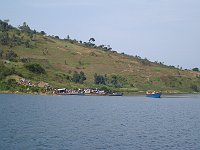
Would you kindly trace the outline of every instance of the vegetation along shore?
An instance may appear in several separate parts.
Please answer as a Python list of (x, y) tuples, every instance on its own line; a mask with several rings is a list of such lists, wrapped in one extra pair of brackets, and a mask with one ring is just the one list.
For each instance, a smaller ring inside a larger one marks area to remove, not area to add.
[(24, 22), (20, 27), (14, 27), (9, 24), (8, 20), (4, 21), (0, 20), (0, 93), (19, 93), (42, 94), (54, 94), (56, 89), (60, 89), (64, 88), (72, 90), (85, 89), (96, 89), (110, 93), (123, 93), (127, 94), (144, 93), (149, 89), (161, 91), (164, 93), (195, 93), (200, 91), (200, 75), (199, 68), (194, 68), (190, 70), (177, 66), (168, 66), (161, 62), (151, 62), (146, 58), (142, 58), (138, 56), (133, 56), (123, 53), (119, 53), (111, 48), (111, 46), (106, 44), (96, 45), (95, 42), (95, 38), (92, 37), (85, 42), (75, 39), (70, 38), (70, 36), (66, 34), (66, 38), (62, 39), (55, 35), (48, 35), (43, 31), (37, 31), (29, 27), (27, 23)]

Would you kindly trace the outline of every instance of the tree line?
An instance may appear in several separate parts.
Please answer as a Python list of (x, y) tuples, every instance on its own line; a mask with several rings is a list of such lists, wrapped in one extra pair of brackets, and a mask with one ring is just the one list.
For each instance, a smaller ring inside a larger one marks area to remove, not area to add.
[(119, 88), (123, 87), (123, 83), (125, 83), (128, 81), (123, 77), (115, 75), (111, 75), (109, 78), (106, 74), (104, 75), (98, 75), (96, 72), (94, 75), (94, 83), (98, 85), (108, 85), (116, 87), (114, 88)]
[[(34, 29), (33, 31), (25, 21), (21, 26), (17, 27), (19, 28), (13, 27), (14, 26), (8, 24), (9, 20), (4, 21), (0, 20), (0, 44), (5, 45), (11, 47), (22, 45), (24, 44), (26, 48), (31, 48), (35, 47), (35, 45), (33, 41), (35, 41), (35, 36), (38, 34), (42, 35), (46, 35), (46, 33), (44, 31), (38, 32)], [(13, 32), (8, 32), (10, 31), (15, 31)], [(26, 34), (26, 38), (25, 36)]]

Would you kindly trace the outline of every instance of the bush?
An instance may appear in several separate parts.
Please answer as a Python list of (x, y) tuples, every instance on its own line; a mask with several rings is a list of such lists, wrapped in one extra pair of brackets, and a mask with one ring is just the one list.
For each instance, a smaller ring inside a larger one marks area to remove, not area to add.
[(193, 84), (189, 87), (195, 92), (199, 92), (198, 87), (198, 86)]
[(94, 77), (94, 83), (97, 84), (101, 84), (106, 85), (107, 77), (106, 75), (102, 76), (104, 75), (97, 75), (95, 72)]
[(3, 45), (8, 45), (10, 40), (9, 36), (7, 32), (2, 32), (0, 35), (0, 43)]
[(192, 71), (197, 71), (198, 73), (199, 69), (200, 68), (193, 68)]
[(10, 60), (11, 61), (15, 61), (18, 56), (17, 55), (14, 51), (10, 50), (6, 53), (6, 59)]
[(14, 90), (15, 92), (15, 90), (18, 85), (15, 79), (7, 79), (9, 80), (0, 82), (0, 90), (7, 90), (5, 91), (9, 90), (13, 92)]
[(37, 74), (44, 74), (46, 72), (44, 68), (39, 64), (35, 63), (31, 63), (33, 64), (26, 64), (25, 67), (30, 71)]
[(13, 68), (10, 69), (6, 67), (3, 63), (0, 63), (0, 80), (4, 79), (5, 77), (10, 75), (15, 74), (15, 69)]
[(0, 20), (0, 31), (6, 31), (13, 28), (11, 25), (9, 25), (7, 21), (4, 21)]
[(17, 83), (15, 79), (8, 79), (7, 84), (10, 86), (15, 87), (13, 86), (17, 85)]
[(5, 91), (9, 90), (10, 88), (5, 81), (0, 81), (0, 90)]
[(3, 51), (4, 50), (0, 49), (0, 58), (4, 57), (3, 56)]
[(40, 92), (40, 88), (38, 87), (32, 87), (29, 89), (33, 92), (39, 93)]
[(72, 78), (72, 81), (76, 83), (81, 83), (82, 85), (85, 80), (86, 80), (86, 76), (85, 76), (84, 72), (80, 71), (82, 72), (79, 73), (75, 71)]

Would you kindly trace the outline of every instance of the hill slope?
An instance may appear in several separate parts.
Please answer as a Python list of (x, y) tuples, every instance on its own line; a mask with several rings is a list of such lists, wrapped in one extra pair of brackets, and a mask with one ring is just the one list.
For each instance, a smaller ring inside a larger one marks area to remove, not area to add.
[[(7, 81), (11, 78), (17, 79), (18, 83), (20, 79), (23, 78), (30, 80), (34, 83), (43, 82), (47, 83), (52, 87), (60, 88), (63, 87), (71, 88), (88, 87), (104, 87), (120, 91), (138, 91), (152, 89), (166, 91), (190, 92), (199, 90), (200, 84), (200, 73), (187, 70), (181, 70), (174, 67), (170, 67), (159, 63), (154, 63), (139, 57), (130, 56), (125, 54), (120, 54), (103, 45), (97, 46), (91, 42), (83, 42), (69, 39), (60, 39), (56, 36), (46, 36), (44, 32), (39, 33), (34, 30), (32, 30), (25, 24), (18, 29), (11, 26), (6, 22), (0, 21), (0, 55), (1, 67), (9, 69), (14, 71), (6, 74), (1, 72), (1, 90), (6, 88), (2, 86), (9, 85)], [(30, 70), (27, 66), (31, 64), (39, 64), (45, 71), (45, 73), (38, 73)], [(83, 80), (75, 79), (80, 77), (80, 72), (82, 72), (86, 78), (86, 80), (82, 79)]]

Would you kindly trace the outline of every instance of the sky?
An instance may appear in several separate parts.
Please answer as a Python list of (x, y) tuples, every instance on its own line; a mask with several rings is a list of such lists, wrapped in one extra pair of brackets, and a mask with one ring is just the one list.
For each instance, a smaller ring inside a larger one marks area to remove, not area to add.
[(88, 41), (92, 37), (96, 39), (95, 44), (99, 45), (102, 44), (111, 46), (113, 50), (135, 56), (136, 55), (154, 61), (162, 62), (167, 65), (179, 66), (185, 69), (191, 69), (195, 67), (200, 68), (200, 0), (0, 0), (0, 20), (10, 19), (10, 24), (17, 27), (25, 22), (33, 29), (40, 31), (44, 31), (49, 35), (56, 35), (62, 38), (66, 38), (68, 34), (73, 39), (84, 41)]

